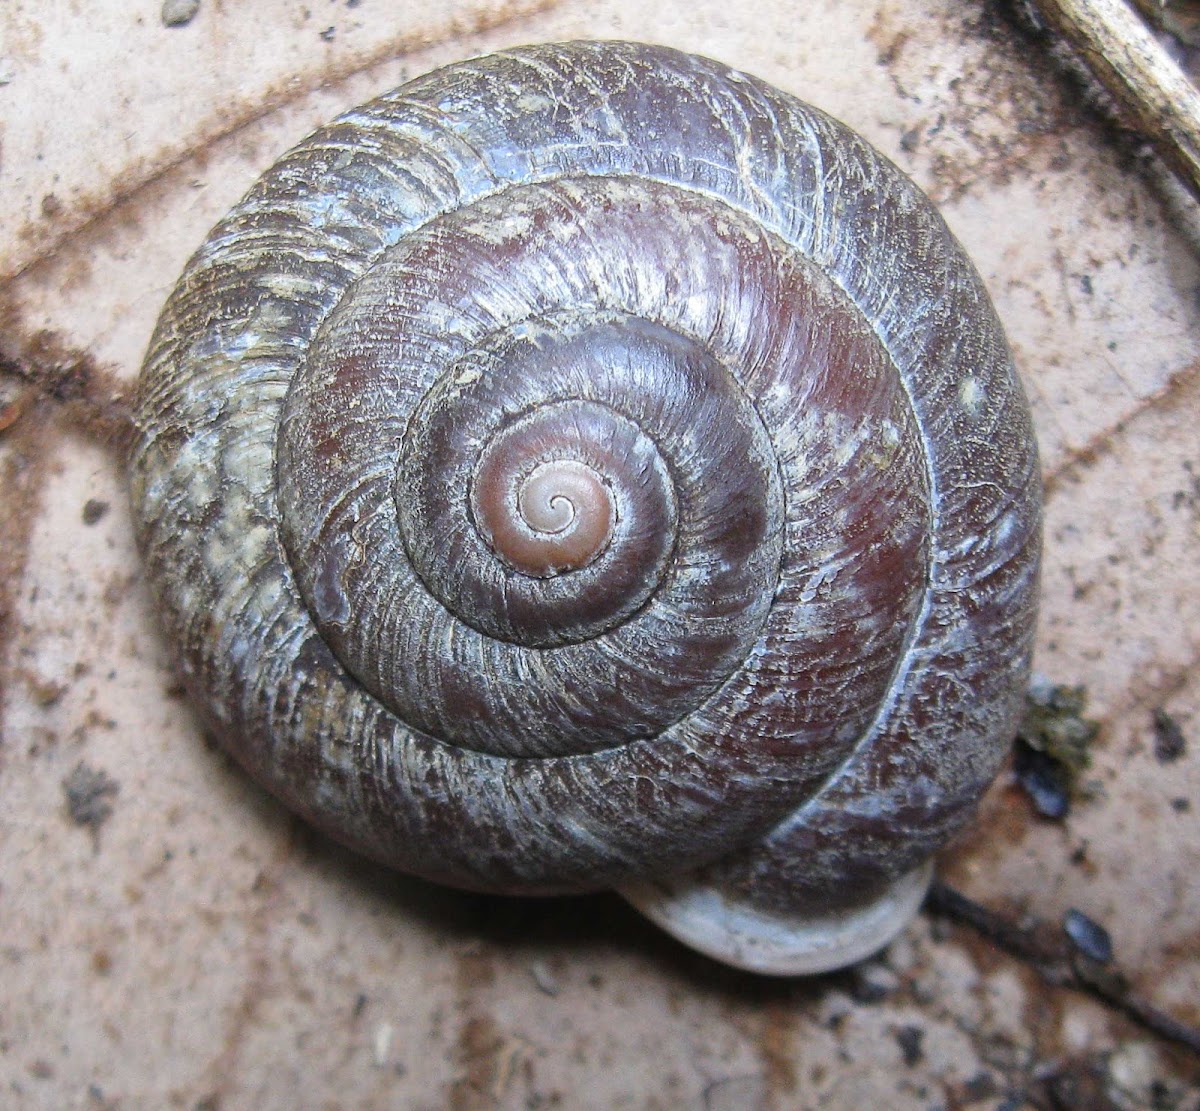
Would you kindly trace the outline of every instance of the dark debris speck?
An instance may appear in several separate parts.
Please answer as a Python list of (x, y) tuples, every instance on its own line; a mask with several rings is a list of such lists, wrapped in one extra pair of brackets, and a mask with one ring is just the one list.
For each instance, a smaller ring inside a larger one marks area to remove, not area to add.
[(969, 1079), (963, 1086), (963, 1093), (966, 1100), (970, 1102), (977, 1102), (995, 1097), (1000, 1093), (994, 1076), (990, 1073), (985, 1071), (981, 1071)]
[(1154, 754), (1159, 763), (1172, 763), (1186, 754), (1187, 744), (1181, 728), (1175, 719), (1160, 707), (1154, 710), (1153, 716), (1154, 736)]
[(1182, 1111), (1182, 1094), (1175, 1090), (1173, 1085), (1167, 1083), (1157, 1078), (1150, 1085), (1150, 1095), (1152, 1111)]
[(93, 769), (81, 760), (61, 782), (66, 799), (68, 815), (75, 824), (89, 827), (95, 834), (113, 813), (113, 799), (119, 792), (119, 783), (101, 769)]
[(1014, 770), (1018, 781), (1029, 797), (1038, 813), (1047, 818), (1060, 820), (1066, 816), (1070, 809), (1069, 776), (1061, 763), (1046, 754), (1031, 747), (1021, 738), (1017, 738), (1014, 755)]
[(1046, 1079), (1045, 1092), (1050, 1107), (1058, 1111), (1119, 1111), (1107, 1093), (1109, 1077), (1106, 1063), (1099, 1059), (1085, 1059), (1066, 1062)]
[(900, 1049), (905, 1065), (910, 1068), (916, 1066), (923, 1059), (923, 1050), (922, 1046), (924, 1031), (921, 1027), (910, 1025), (898, 1028), (895, 1032), (896, 1041)]
[(99, 499), (88, 499), (85, 503), (82, 510), (82, 520), (85, 525), (92, 526), (102, 519), (110, 509), (110, 503)]

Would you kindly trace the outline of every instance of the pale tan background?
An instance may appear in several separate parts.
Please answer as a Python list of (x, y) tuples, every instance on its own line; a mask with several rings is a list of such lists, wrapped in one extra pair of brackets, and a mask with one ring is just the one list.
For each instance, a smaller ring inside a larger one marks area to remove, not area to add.
[[(1160, 1006), (1200, 1021), (1200, 397), (1200, 215), (1085, 106), (1081, 96), (985, 0), (661, 0), (456, 0), (441, 4), (205, 0), (190, 26), (164, 28), (155, 0), (7, 1), (0, 10), (0, 867), (0, 1106), (23, 1108), (544, 1108), (995, 1108), (1066, 1064), (1101, 1063), (1117, 1106), (1163, 1106), (1197, 1107), (1197, 1065), (1085, 998), (1043, 987), (1029, 971), (960, 930), (934, 930), (924, 917), (861, 976), (779, 984), (729, 972), (676, 947), (611, 897), (520, 903), (441, 893), (360, 862), (300, 826), (204, 742), (173, 681), (132, 546), (117, 445), (122, 404), (166, 292), (207, 229), (281, 151), (331, 114), (436, 65), (504, 44), (581, 36), (642, 38), (712, 55), (817, 103), (864, 133), (933, 195), (977, 262), (1005, 322), (1035, 410), (1048, 482), (1047, 555), (1038, 667), (1057, 681), (1086, 684), (1103, 729), (1092, 774), (1096, 793), (1061, 825), (1040, 823), (1006, 774), (986, 803), (983, 825), (945, 857), (945, 875), (978, 900), (1054, 920), (1075, 905), (1111, 928), (1119, 961)], [(81, 760), (119, 783), (111, 818), (96, 831), (71, 823), (61, 782)], [(1150, 714), (1159, 706), (1177, 718), (1191, 747), (1172, 765), (1155, 760)], [(921, 1029), (920, 1059), (907, 1065), (896, 1034)]]

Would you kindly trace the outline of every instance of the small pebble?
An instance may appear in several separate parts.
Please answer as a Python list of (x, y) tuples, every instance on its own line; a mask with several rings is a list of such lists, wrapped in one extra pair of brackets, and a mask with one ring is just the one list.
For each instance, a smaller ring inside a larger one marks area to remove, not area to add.
[(557, 997), (562, 989), (550, 968), (545, 961), (539, 959), (531, 963), (529, 971), (538, 989), (545, 994), (551, 997)]
[(1066, 914), (1063, 924), (1064, 931), (1079, 951), (1086, 956), (1101, 964), (1107, 964), (1112, 960), (1113, 954), (1111, 939), (1106, 929), (1089, 917), (1072, 907)]
[(392, 1043), (395, 1031), (393, 1025), (389, 1022), (383, 1022), (375, 1029), (372, 1048), (374, 1065), (378, 1068), (385, 1068), (391, 1056)]
[(1152, 1101), (1151, 1089), (1161, 1070), (1161, 1064), (1155, 1048), (1145, 1041), (1132, 1041), (1120, 1044), (1109, 1058), (1109, 1072), (1112, 1083), (1120, 1093), (1139, 1107), (1148, 1107)]
[(200, 6), (200, 0), (164, 0), (161, 11), (162, 24), (168, 27), (178, 27), (188, 25), (197, 13)]
[(851, 969), (850, 994), (856, 1003), (868, 1005), (880, 1002), (899, 987), (899, 979), (892, 971), (877, 963), (864, 963)]

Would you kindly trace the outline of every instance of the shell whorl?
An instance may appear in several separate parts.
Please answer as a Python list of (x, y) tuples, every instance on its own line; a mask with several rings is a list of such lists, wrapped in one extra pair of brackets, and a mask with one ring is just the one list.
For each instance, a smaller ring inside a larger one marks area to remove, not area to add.
[(769, 915), (796, 906), (816, 917), (866, 905), (915, 870), (959, 826), (999, 765), (1018, 713), (1031, 647), (1039, 540), (1039, 473), (1027, 407), (982, 283), (939, 217), (901, 174), (843, 125), (762, 83), (704, 59), (635, 44), (576, 43), (522, 48), (438, 70), (337, 119), (281, 158), (196, 253), (162, 315), (140, 382), (132, 481), (140, 543), (187, 681), (213, 729), (258, 780), (332, 835), (400, 869), (485, 890), (552, 892), (681, 880), (688, 873)]

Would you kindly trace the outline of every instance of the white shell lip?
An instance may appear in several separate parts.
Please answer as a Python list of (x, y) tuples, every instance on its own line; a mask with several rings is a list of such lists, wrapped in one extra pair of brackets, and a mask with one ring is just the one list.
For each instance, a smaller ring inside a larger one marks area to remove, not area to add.
[(618, 892), (639, 911), (685, 945), (736, 968), (767, 975), (788, 976), (817, 974), (845, 967), (874, 954), (893, 940), (910, 923), (923, 901), (933, 877), (932, 860), (899, 878), (873, 903), (848, 911), (816, 916), (801, 913), (769, 913), (720, 888), (686, 879), (626, 885)]

